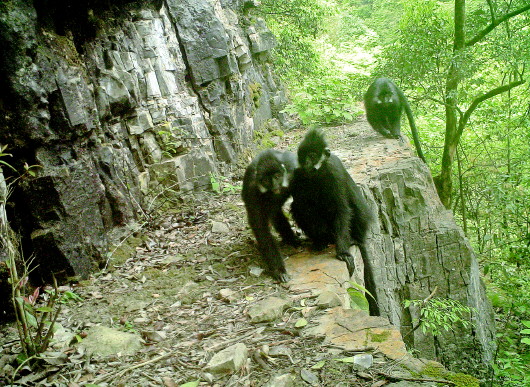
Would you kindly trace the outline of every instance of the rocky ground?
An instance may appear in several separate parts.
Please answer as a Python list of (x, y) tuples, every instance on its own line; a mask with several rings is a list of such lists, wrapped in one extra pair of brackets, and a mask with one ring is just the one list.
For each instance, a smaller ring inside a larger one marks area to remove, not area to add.
[[(0, 385), (8, 385), (15, 374), (15, 385), (70, 386), (211, 386), (376, 386), (461, 385), (453, 380), (438, 384), (427, 380), (425, 365), (432, 370), (430, 379), (445, 380), (447, 375), (436, 364), (416, 361), (407, 354), (398, 331), (382, 319), (369, 317), (362, 311), (351, 309), (345, 265), (334, 259), (332, 248), (314, 258), (305, 244), (298, 249), (282, 246), (293, 281), (286, 285), (275, 283), (261, 271), (259, 257), (247, 223), (239, 189), (242, 170), (224, 181), (225, 193), (205, 192), (178, 198), (170, 197), (142, 225), (125, 234), (122, 243), (117, 245), (106, 269), (87, 280), (63, 286), (71, 296), (62, 305), (56, 339), (40, 368), (23, 367), (15, 372), (13, 360), (19, 350), (14, 325), (0, 327)], [(348, 149), (348, 143), (355, 140), (355, 130), (344, 127), (328, 129), (329, 137), (339, 153)], [(279, 146), (296, 146), (302, 134), (293, 132), (286, 135)]]

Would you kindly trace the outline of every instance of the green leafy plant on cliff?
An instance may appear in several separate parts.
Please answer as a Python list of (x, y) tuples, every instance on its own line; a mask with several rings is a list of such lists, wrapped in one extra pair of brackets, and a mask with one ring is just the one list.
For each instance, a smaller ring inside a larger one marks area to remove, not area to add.
[(184, 151), (183, 143), (182, 142), (175, 133), (172, 132), (169, 128), (165, 128), (158, 131), (157, 133), (161, 140), (162, 149), (162, 153), (165, 157), (170, 158), (178, 155)]
[[(11, 292), (10, 296), (13, 306), (21, 350), (17, 360), (20, 366), (14, 371), (13, 379), (20, 368), (35, 359), (48, 348), (53, 332), (53, 326), (60, 312), (59, 295), (57, 284), (54, 279), (54, 290), (48, 292), (41, 298), (41, 287), (33, 288), (29, 285), (29, 268), (32, 259), (24, 260), (19, 235), (14, 232), (9, 225), (6, 210), (6, 204), (14, 185), (18, 181), (27, 176), (35, 176), (35, 170), (38, 166), (24, 165), (24, 173), (12, 179), (6, 184), (3, 175), (2, 167), (6, 167), (13, 171), (17, 170), (4, 160), (0, 160), (0, 171), (2, 186), (0, 190), (0, 247), (7, 255), (6, 263), (9, 275), (8, 280), (11, 286)], [(0, 146), (0, 157), (12, 157), (6, 150), (7, 146)], [(43, 303), (39, 304), (39, 299), (44, 299)]]
[(420, 318), (412, 322), (416, 325), (410, 333), (420, 327), (424, 334), (431, 334), (438, 337), (444, 331), (449, 331), (453, 330), (455, 326), (459, 324), (465, 328), (468, 328), (472, 325), (468, 318), (471, 313), (472, 309), (455, 300), (450, 299), (433, 298), (426, 300), (404, 300), (403, 303), (406, 309), (412, 307), (419, 309)]
[(210, 179), (212, 190), (217, 194), (234, 194), (242, 189), (242, 185), (234, 185), (230, 183), (226, 177), (220, 176), (210, 173)]
[(271, 124), (270, 119), (260, 127), (254, 130), (254, 143), (257, 150), (263, 150), (275, 147), (277, 143), (276, 139), (282, 139), (285, 135), (284, 131), (277, 127)]
[(22, 351), (17, 360), (22, 365), (36, 358), (47, 349), (53, 336), (54, 326), (61, 309), (60, 302), (60, 296), (55, 278), (52, 291), (47, 291), (46, 299), (42, 305), (37, 304), (42, 293), (40, 287), (33, 289), (29, 286), (28, 280), (29, 272), (27, 266), (24, 266), (23, 271), (20, 275), (17, 271), (13, 260), (8, 264), (10, 272), (10, 282), (12, 286), (12, 293), (11, 295), (15, 310), (16, 322), (18, 332)]
[(255, 82), (250, 84), (249, 85), (250, 96), (253, 104), (254, 109), (258, 109), (260, 106), (260, 101), (262, 94), (262, 86), (259, 82)]
[(0, 169), (3, 167), (6, 167), (16, 172), (16, 169), (10, 164), (4, 160), (1, 159), (1, 158), (6, 157), (11, 157), (13, 156), (9, 153), (6, 153), (7, 145), (0, 145)]

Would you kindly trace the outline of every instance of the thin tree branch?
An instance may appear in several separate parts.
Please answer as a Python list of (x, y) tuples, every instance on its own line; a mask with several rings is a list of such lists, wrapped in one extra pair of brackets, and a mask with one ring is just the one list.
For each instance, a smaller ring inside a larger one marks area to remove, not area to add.
[(462, 119), (464, 113), (462, 111), (458, 106), (451, 104), (446, 103), (445, 101), (439, 100), (435, 98), (430, 97), (426, 97), (425, 100), (430, 100), (437, 103), (441, 104), (442, 106), (455, 109), (459, 115), (460, 119)]
[(423, 382), (438, 383), (445, 384), (456, 385), (456, 382), (449, 380), (441, 379), (419, 378), (402, 376), (390, 374), (386, 373), (382, 371), (376, 371), (378, 375), (380, 375), (389, 380), (394, 382), (404, 381), (419, 382)]
[(458, 127), (457, 134), (457, 138), (459, 139), (473, 111), (477, 108), (480, 103), (497, 95), (508, 91), (516, 87), (525, 83), (525, 80), (518, 80), (502, 86), (496, 88), (474, 99), (473, 101), (460, 120)]
[(528, 4), (512, 12), (508, 13), (497, 19), (492, 21), (488, 26), (478, 33), (472, 38), (465, 43), (465, 47), (469, 47), (480, 41), (489, 33), (495, 28), (502, 23), (530, 9), (530, 4)]
[[(422, 301), (422, 306), (421, 304), (420, 309), (424, 307), (427, 303), (428, 302), (433, 298), (436, 293), (438, 289), (438, 285), (437, 287), (436, 285), (434, 289), (429, 296)], [(417, 325), (410, 330), (407, 334), (403, 336), (403, 339), (407, 338), (407, 337), (415, 331), (421, 326), (423, 322), (421, 318), (420, 316), (420, 318)]]
[(491, 21), (494, 22), (495, 18), (495, 13), (493, 5), (491, 0), (487, 0), (488, 5), (490, 13)]

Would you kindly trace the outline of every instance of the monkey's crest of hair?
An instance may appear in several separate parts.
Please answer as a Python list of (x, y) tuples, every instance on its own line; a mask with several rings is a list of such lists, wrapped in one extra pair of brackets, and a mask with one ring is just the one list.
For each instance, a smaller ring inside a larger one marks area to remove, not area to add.
[(299, 147), (299, 153), (305, 149), (310, 149), (321, 154), (327, 146), (324, 136), (324, 134), (321, 130), (317, 128), (313, 128), (308, 131)]
[(260, 158), (256, 167), (256, 170), (260, 172), (264, 176), (271, 173), (277, 172), (282, 170), (282, 164), (274, 154), (270, 151), (263, 154), (261, 158)]

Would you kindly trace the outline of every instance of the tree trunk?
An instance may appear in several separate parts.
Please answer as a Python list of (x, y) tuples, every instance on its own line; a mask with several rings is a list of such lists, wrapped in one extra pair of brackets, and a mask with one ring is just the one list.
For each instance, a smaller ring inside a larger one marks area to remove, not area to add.
[(465, 33), (464, 29), (465, 21), (465, 0), (455, 0), (455, 31), (452, 62), (447, 76), (445, 100), (446, 126), (444, 149), (440, 175), (434, 179), (438, 193), (442, 202), (446, 208), (451, 208), (452, 178), (452, 168), (459, 139), (458, 131), (459, 121), (457, 114), (457, 97), (458, 87), (460, 80), (460, 64), (465, 46)]

